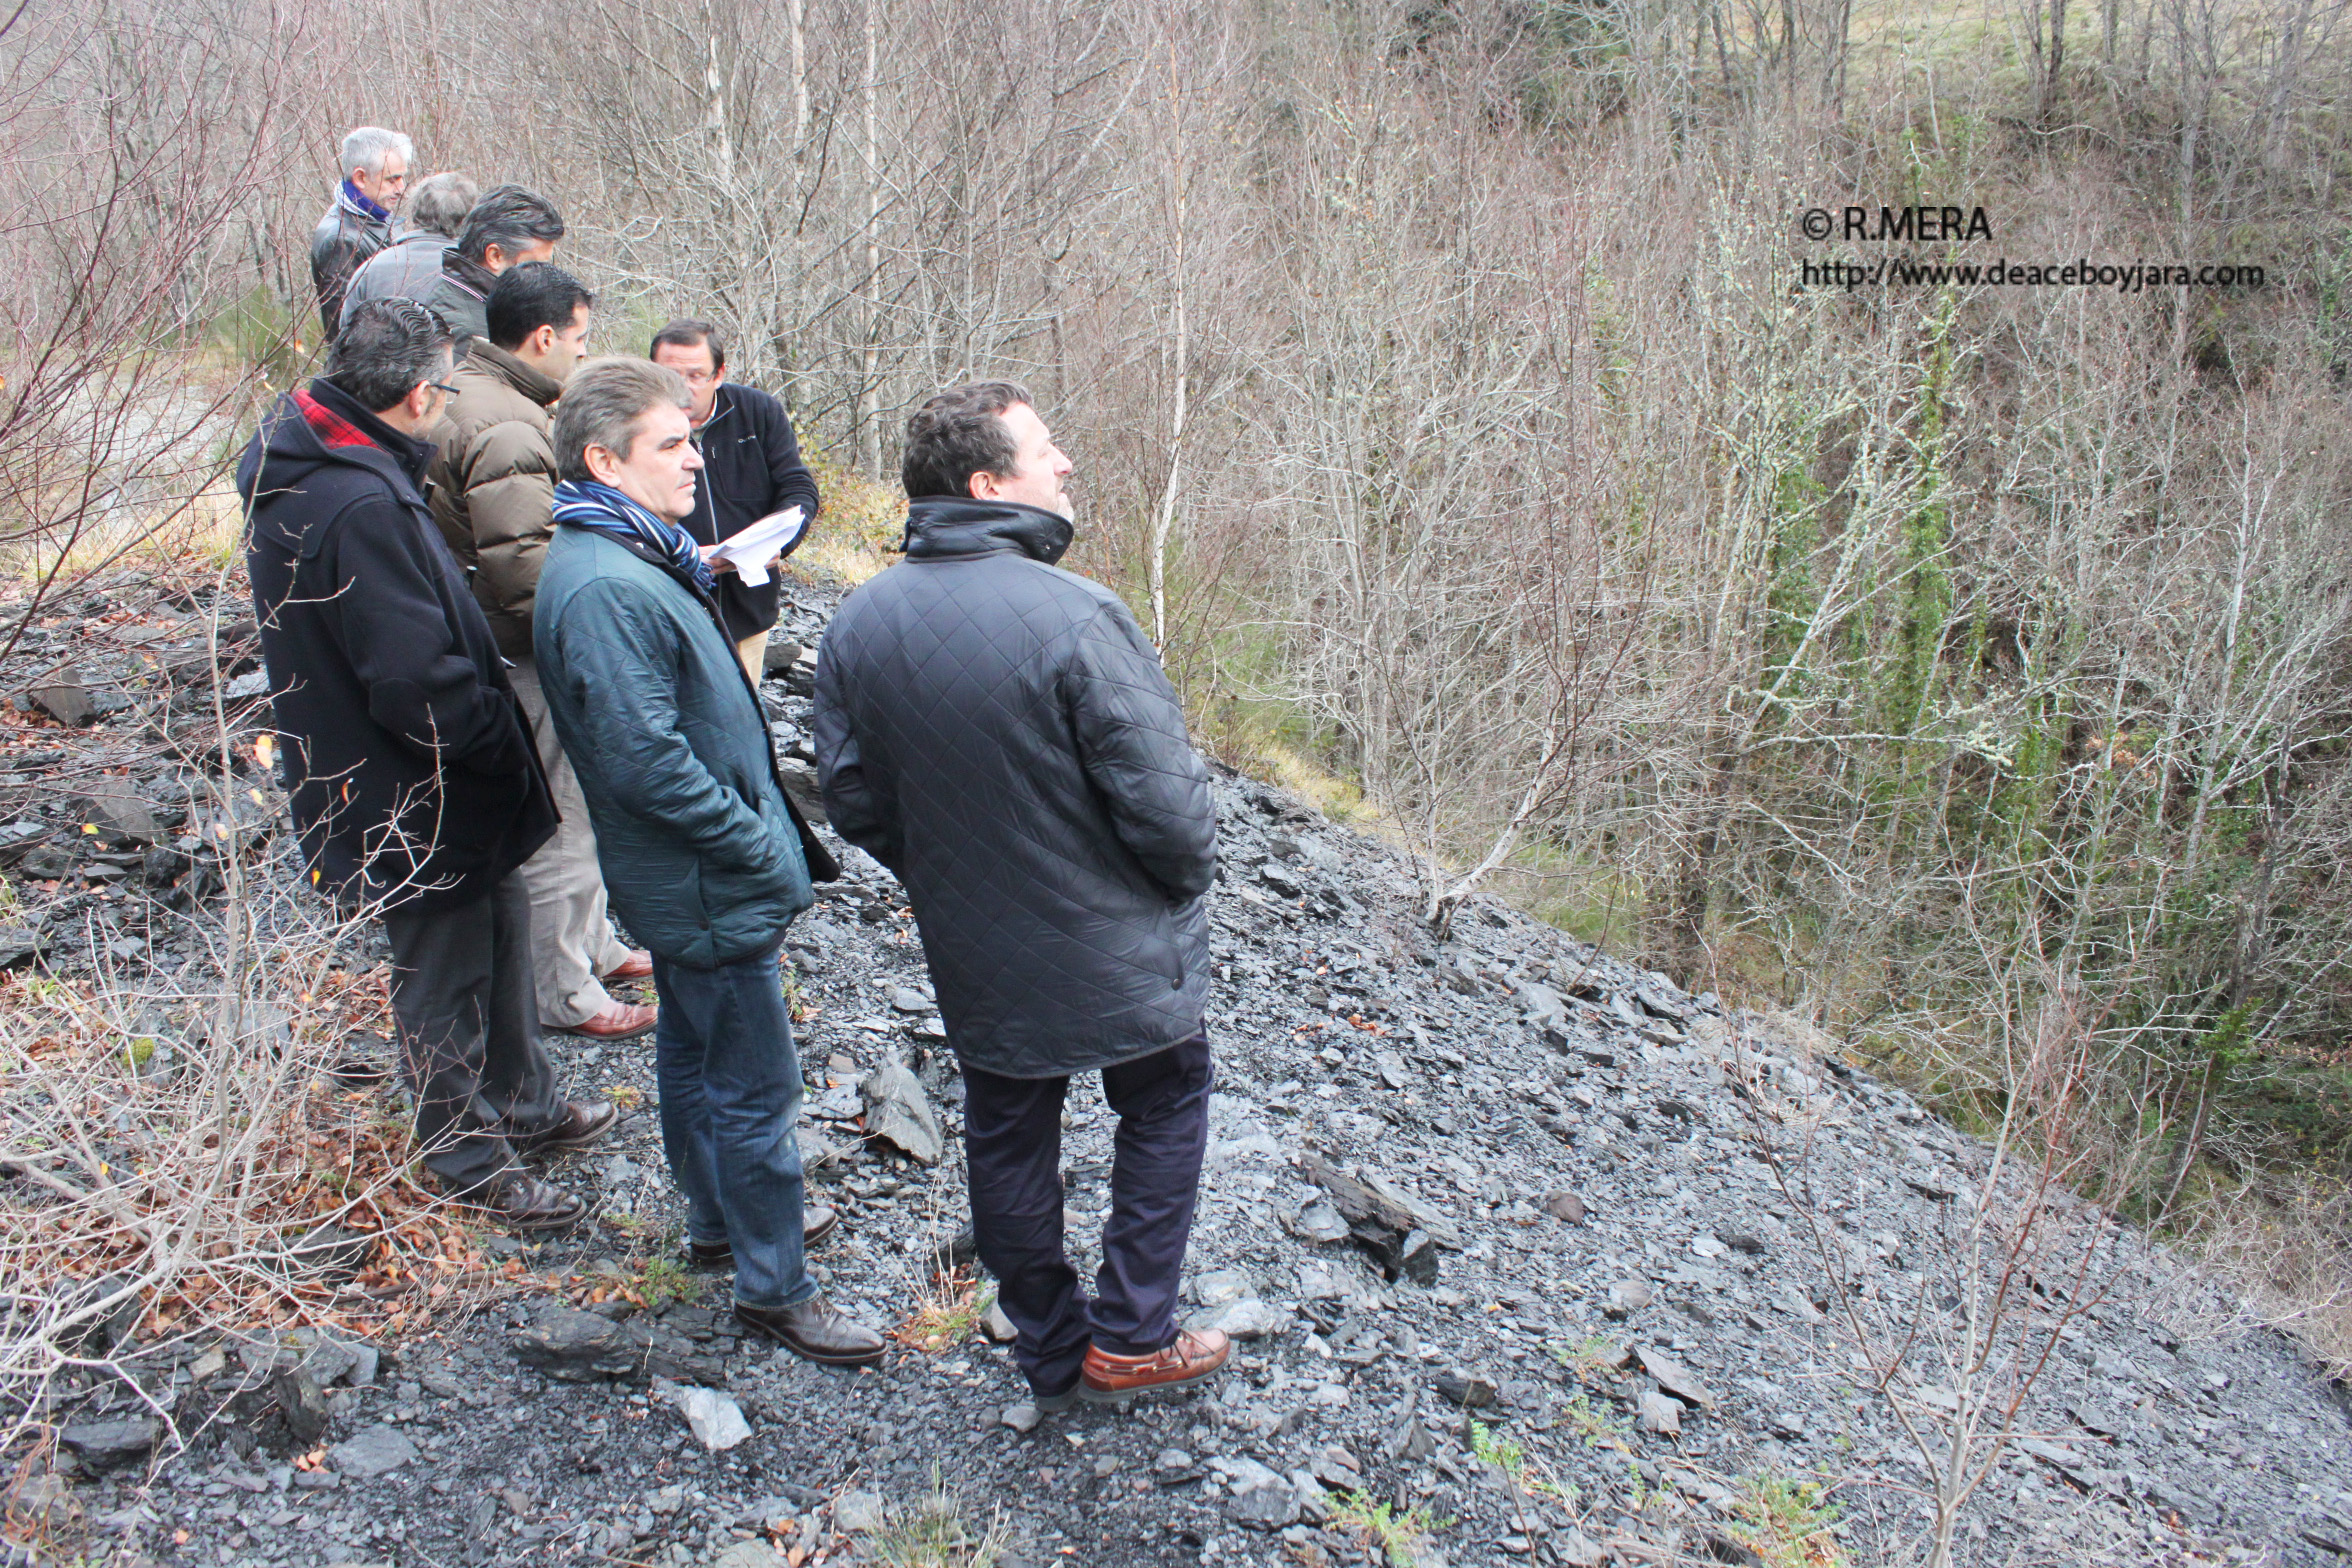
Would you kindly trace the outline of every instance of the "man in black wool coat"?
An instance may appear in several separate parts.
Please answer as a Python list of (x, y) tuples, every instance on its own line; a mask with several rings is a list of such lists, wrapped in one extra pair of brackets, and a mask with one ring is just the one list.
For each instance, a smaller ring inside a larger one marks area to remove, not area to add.
[(488, 622), (435, 525), (418, 485), (435, 448), (421, 437), (440, 419), (450, 390), (452, 333), (440, 315), (414, 300), (386, 297), (358, 306), (333, 344), (326, 374), (275, 403), (240, 459), (235, 479), (247, 513), (246, 553), (287, 790), (310, 881), (344, 907), (381, 914), (393, 954), (390, 990), (424, 1163), (448, 1190), (523, 1230), (562, 1229), (586, 1216), (582, 1200), (526, 1170), (518, 1156), (572, 1149), (604, 1138), (618, 1119), (614, 1105), (565, 1101), (542, 1043), (531, 969), (528, 898), (517, 869), (555, 831), (556, 810)]
[[(1224, 1333), (1176, 1329), (1173, 1311), (1198, 1190), (1213, 1072), (1203, 1021), (1210, 959), (1203, 896), (1216, 875), (1216, 827), (1208, 775), (1156, 653), (1118, 596), (1055, 565), (1072, 541), (1066, 459), (1021, 386), (985, 381), (937, 394), (910, 418), (902, 474), (911, 498), (905, 559), (848, 596), (825, 634), (816, 677), (815, 750), (832, 825), (898, 874), (911, 899), (949, 1037), (964, 1074), (969, 1192), (980, 1259), (1000, 1281), (999, 1302), (1016, 1329), (1015, 1354), (1043, 1410), (1080, 1397), (1111, 1402), (1212, 1376), (1231, 1353)], [(1069, 1074), (1096, 1070), (1119, 1121), (1101, 1268), (1090, 1298), (1064, 1252), (1059, 1123)]]

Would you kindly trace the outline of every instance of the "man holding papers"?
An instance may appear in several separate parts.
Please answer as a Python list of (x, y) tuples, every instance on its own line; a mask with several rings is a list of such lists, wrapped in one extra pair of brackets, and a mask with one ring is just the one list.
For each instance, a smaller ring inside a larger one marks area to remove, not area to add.
[(816, 481), (802, 460), (791, 421), (780, 401), (771, 394), (725, 380), (725, 346), (716, 325), (702, 319), (679, 319), (654, 334), (649, 358), (683, 377), (694, 400), (688, 412), (704, 464), (692, 512), (683, 522), (688, 534), (705, 547), (726, 543), (762, 523), (768, 526), (740, 543), (761, 548), (772, 531), (775, 546), (743, 570), (752, 548), (706, 552), (717, 575), (717, 599), (725, 626), (754, 685), (759, 682), (767, 639), (778, 618), (778, 585), (765, 569), (768, 562), (796, 547), (819, 511)]

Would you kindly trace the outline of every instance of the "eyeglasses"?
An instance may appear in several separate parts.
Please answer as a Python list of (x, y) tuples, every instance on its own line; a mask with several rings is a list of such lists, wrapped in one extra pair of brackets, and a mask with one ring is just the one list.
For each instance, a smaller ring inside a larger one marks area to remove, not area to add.
[(429, 381), (424, 384), (431, 388), (441, 391), (450, 396), (458, 395), (460, 389), (449, 383), (438, 381)]

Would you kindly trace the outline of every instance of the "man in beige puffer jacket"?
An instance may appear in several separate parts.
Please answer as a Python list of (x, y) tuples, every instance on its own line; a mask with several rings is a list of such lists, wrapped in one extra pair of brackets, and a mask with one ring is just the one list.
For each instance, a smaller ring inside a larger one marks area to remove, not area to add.
[(476, 338), (453, 378), (455, 392), (436, 430), (429, 500), (446, 542), (462, 566), (511, 670), (512, 682), (529, 718), (562, 821), (556, 835), (521, 868), (531, 902), (533, 965), (538, 1011), (544, 1025), (601, 1040), (631, 1039), (652, 1029), (657, 1009), (613, 1000), (602, 982), (649, 976), (650, 958), (621, 944), (610, 921), (586, 805), (549, 721), (532, 654), (532, 609), (543, 555), (552, 531), (552, 496), (556, 475), (550, 407), (585, 354), (594, 296), (573, 277), (551, 263), (531, 262), (502, 272), (486, 303), (487, 337)]

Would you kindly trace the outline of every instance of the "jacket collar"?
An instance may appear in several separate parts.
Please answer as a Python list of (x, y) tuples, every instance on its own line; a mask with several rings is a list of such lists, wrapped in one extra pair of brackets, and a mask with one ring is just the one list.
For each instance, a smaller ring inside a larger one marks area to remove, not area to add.
[(1054, 512), (1017, 503), (948, 497), (923, 497), (910, 503), (903, 549), (910, 560), (965, 557), (1015, 550), (1047, 565), (1056, 564), (1072, 543), (1074, 531), (1071, 521)]
[(311, 381), (308, 390), (292, 394), (310, 429), (328, 450), (372, 447), (389, 458), (418, 485), (435, 449), (433, 445), (395, 430), (340, 387), (322, 377)]
[(562, 385), (508, 351), (494, 346), (483, 337), (472, 340), (465, 368), (496, 379), (544, 408), (554, 403), (561, 394)]
[(455, 245), (449, 245), (442, 250), (443, 275), (477, 298), (486, 300), (497, 279), (497, 275), (480, 263), (463, 256)]
[(708, 432), (716, 428), (733, 412), (736, 405), (732, 394), (734, 383), (722, 381), (715, 390), (713, 408), (710, 417), (694, 430), (693, 434), (698, 441)]
[(337, 198), (340, 205), (376, 225), (389, 225), (390, 212), (363, 194), (346, 178), (339, 186)]

